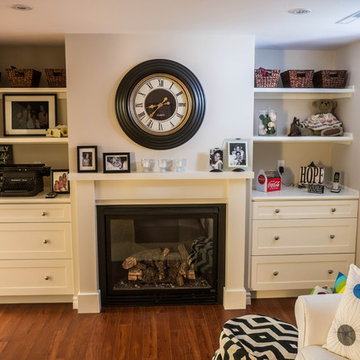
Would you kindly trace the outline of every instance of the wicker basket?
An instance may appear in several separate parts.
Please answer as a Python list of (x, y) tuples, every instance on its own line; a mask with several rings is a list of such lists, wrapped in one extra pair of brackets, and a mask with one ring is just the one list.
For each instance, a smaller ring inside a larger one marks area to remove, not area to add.
[(41, 72), (37, 71), (33, 69), (23, 69), (9, 68), (11, 69), (6, 69), (7, 71), (9, 83), (10, 87), (38, 87), (39, 85), (40, 80), (41, 76)]
[(281, 78), (283, 83), (283, 87), (288, 88), (310, 88), (312, 87), (312, 83), (314, 72), (314, 70), (289, 70), (282, 73), (281, 74)]
[(273, 88), (277, 87), (280, 74), (280, 70), (273, 70), (260, 68), (254, 70), (255, 78), (255, 87), (269, 88)]
[(320, 70), (322, 71), (315, 72), (314, 75), (314, 87), (319, 88), (341, 88), (345, 87), (346, 81), (347, 71), (345, 70)]
[(50, 87), (66, 87), (66, 76), (65, 69), (45, 69), (48, 85)]

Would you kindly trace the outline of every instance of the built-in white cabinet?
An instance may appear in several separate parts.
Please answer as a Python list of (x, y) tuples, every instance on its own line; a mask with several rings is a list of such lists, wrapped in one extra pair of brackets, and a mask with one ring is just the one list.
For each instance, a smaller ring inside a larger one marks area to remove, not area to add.
[(34, 197), (28, 198), (0, 198), (0, 304), (5, 296), (73, 295), (73, 273), (71, 214), (70, 195), (63, 195), (53, 199), (45, 199), (42, 193)]
[(358, 209), (358, 192), (346, 188), (341, 194), (333, 194), (328, 191), (323, 195), (309, 194), (302, 189), (293, 188), (285, 192), (263, 193), (253, 190), (252, 203), (251, 226), (250, 267), (250, 288), (255, 291), (262, 290), (277, 290), (310, 289), (317, 285), (333, 285), (339, 271), (347, 274), (349, 265), (354, 262), (356, 241)]

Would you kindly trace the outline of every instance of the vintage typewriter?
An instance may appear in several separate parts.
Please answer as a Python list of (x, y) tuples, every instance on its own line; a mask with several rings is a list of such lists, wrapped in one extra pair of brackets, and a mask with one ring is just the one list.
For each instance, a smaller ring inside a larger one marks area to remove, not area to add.
[(50, 167), (45, 166), (45, 164), (15, 164), (13, 165), (0, 165), (0, 197), (19, 197), (34, 196), (44, 190), (43, 176), (50, 176)]

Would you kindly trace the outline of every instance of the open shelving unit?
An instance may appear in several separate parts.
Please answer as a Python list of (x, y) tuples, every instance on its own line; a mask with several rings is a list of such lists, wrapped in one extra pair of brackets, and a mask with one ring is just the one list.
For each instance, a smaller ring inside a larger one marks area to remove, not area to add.
[(67, 89), (65, 88), (54, 88), (56, 87), (48, 88), (43, 88), (45, 87), (39, 88), (30, 87), (26, 88), (1, 88), (0, 86), (0, 94), (31, 94), (56, 94), (58, 99), (66, 99), (67, 95)]

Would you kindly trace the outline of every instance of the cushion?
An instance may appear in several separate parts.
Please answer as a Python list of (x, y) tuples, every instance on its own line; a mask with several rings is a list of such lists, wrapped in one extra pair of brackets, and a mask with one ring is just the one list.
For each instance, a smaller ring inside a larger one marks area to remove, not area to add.
[(333, 293), (342, 293), (344, 292), (347, 280), (347, 277), (343, 274), (340, 272), (339, 271), (337, 278), (335, 282)]
[(346, 287), (333, 321), (328, 334), (327, 341), (324, 347), (333, 352), (341, 356), (346, 357), (352, 360), (360, 360), (360, 269), (352, 264), (349, 271)]
[(308, 346), (300, 350), (299, 354), (297, 356), (296, 360), (347, 360), (346, 358), (342, 357), (322, 348), (321, 346)]
[(291, 360), (296, 358), (297, 348), (298, 333), (296, 328), (292, 325), (277, 319), (260, 315), (247, 315), (230, 320), (225, 323), (220, 339), (220, 347), (212, 360), (255, 360)]
[(310, 295), (317, 295), (330, 294), (332, 293), (331, 289), (327, 286), (323, 287), (319, 286), (315, 286), (315, 288), (311, 291)]

